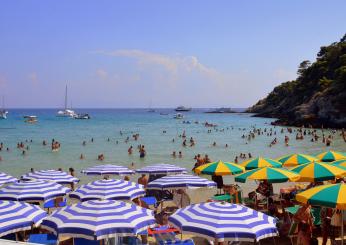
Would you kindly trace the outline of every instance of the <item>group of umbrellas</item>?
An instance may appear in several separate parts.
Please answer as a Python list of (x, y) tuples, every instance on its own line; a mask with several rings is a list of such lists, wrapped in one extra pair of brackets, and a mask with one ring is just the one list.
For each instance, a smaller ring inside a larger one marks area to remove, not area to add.
[[(135, 235), (156, 224), (152, 211), (124, 201), (129, 201), (145, 195), (144, 186), (129, 181), (110, 179), (97, 180), (87, 184), (82, 185), (73, 191), (63, 185), (79, 182), (77, 178), (61, 171), (53, 170), (42, 170), (31, 172), (22, 176), (20, 180), (0, 172), (0, 185), (8, 184), (0, 190), (0, 236), (19, 231), (31, 229), (33, 224), (39, 225), (43, 228), (59, 236), (79, 237), (88, 239), (97, 240), (118, 236)], [(277, 235), (276, 220), (262, 213), (240, 205), (227, 203), (201, 203), (191, 205), (180, 209), (169, 218), (169, 222), (182, 231), (203, 236), (211, 240), (224, 241), (257, 241), (263, 238)], [(346, 155), (326, 154), (318, 158), (332, 159), (340, 161), (329, 163), (323, 163), (310, 156), (297, 154), (277, 160), (261, 158), (253, 159), (241, 164), (237, 164), (220, 161), (203, 165), (194, 170), (198, 174), (221, 175), (237, 174), (236, 181), (243, 182), (247, 179), (261, 180), (266, 179), (273, 183), (288, 181), (306, 181), (320, 181), (338, 177), (343, 177), (346, 173)], [(198, 176), (186, 174), (186, 169), (172, 165), (164, 164), (158, 164), (137, 169), (136, 173), (151, 174), (172, 174), (152, 181), (147, 185), (147, 189), (165, 190), (210, 187), (215, 187), (217, 183)], [(26, 202), (36, 202), (42, 204), (57, 197), (63, 197), (67, 194), (72, 198), (82, 201), (75, 204), (58, 209), (49, 216), (39, 206), (31, 205)], [(132, 174), (136, 172), (125, 167), (112, 165), (99, 165), (81, 171), (88, 175), (113, 175)], [(346, 207), (346, 198), (339, 197), (322, 204), (331, 207), (342, 208)], [(314, 203), (316, 196), (320, 198), (326, 196), (317, 192), (307, 193), (308, 198), (297, 196), (297, 201)], [(331, 186), (331, 190), (323, 189), (320, 193), (332, 190), (338, 194), (341, 190), (346, 191), (344, 184)], [(297, 166), (290, 170), (279, 168), (286, 165)]]

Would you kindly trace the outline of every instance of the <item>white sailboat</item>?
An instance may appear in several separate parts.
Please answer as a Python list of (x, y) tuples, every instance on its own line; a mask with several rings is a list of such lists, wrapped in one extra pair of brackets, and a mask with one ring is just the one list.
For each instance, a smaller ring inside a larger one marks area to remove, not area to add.
[(5, 108), (4, 101), (4, 95), (2, 98), (2, 108), (0, 110), (0, 119), (7, 119), (7, 116), (8, 112)]
[(57, 117), (75, 117), (77, 115), (73, 110), (69, 109), (67, 109), (67, 86), (66, 84), (65, 93), (65, 105), (64, 110), (61, 110), (57, 112)]

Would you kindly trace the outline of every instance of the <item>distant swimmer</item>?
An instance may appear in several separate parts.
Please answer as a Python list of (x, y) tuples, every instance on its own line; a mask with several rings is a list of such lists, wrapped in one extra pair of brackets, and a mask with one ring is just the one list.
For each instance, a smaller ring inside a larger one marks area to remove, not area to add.
[(131, 155), (133, 151), (133, 146), (131, 145), (128, 149), (128, 154)]
[(182, 153), (183, 152), (179, 151), (179, 158), (182, 158)]
[(176, 151), (173, 151), (171, 155), (173, 158), (176, 158)]
[(84, 159), (84, 155), (82, 153), (80, 156), (81, 161), (82, 160)]
[(144, 145), (142, 145), (139, 151), (140, 155), (140, 158), (144, 158), (146, 154), (145, 148)]

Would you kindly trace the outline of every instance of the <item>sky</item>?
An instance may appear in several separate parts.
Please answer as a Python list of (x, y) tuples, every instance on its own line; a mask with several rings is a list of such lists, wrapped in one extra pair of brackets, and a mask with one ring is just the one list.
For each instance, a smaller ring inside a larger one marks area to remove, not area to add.
[(296, 78), (296, 71), (300, 62), (307, 59), (313, 61), (320, 47), (339, 40), (346, 32), (346, 1), (297, 0), (283, 1), (272, 0), (254, 1), (215, 1), (209, 0), (170, 1), (150, 0), (145, 1), (67, 0), (52, 1), (36, 0), (1, 0), (0, 5), (0, 95), (5, 96), (5, 106), (9, 108), (52, 108), (63, 107), (64, 101), (65, 85), (68, 85), (69, 104), (76, 108), (172, 107), (180, 105), (206, 108), (223, 106), (241, 108), (250, 106), (268, 94), (276, 85)]

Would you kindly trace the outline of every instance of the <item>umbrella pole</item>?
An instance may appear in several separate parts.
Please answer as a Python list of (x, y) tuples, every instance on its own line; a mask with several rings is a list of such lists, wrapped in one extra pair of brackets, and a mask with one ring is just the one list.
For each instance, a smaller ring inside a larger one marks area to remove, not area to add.
[(344, 210), (342, 210), (342, 215), (341, 230), (341, 237), (342, 235), (341, 239), (342, 245), (344, 244), (344, 216), (343, 218), (344, 214)]

